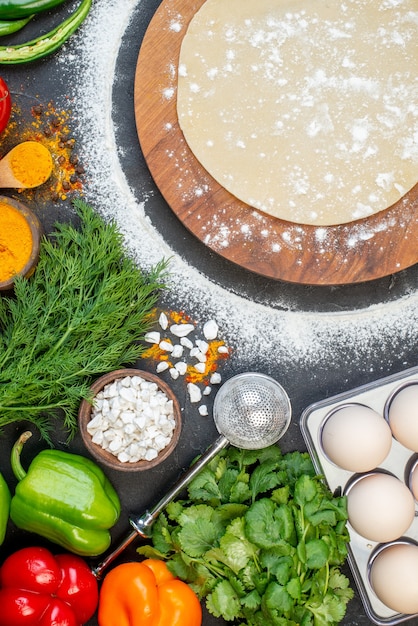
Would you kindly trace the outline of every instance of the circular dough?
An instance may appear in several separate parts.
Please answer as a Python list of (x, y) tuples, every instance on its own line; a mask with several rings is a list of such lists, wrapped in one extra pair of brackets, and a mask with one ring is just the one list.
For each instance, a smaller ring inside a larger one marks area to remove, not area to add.
[(407, 193), (417, 182), (418, 146), (418, 52), (417, 39), (418, 11), (414, 0), (207, 0), (191, 21), (182, 42), (178, 71), (177, 111), (180, 127), (193, 154), (213, 178), (241, 201), (275, 217), (300, 224), (323, 225), (342, 224), (372, 215), (391, 206)]

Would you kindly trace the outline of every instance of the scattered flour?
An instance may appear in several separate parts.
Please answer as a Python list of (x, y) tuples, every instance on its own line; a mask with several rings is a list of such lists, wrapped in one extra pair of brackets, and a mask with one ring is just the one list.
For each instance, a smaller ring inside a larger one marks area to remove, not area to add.
[[(363, 371), (377, 378), (394, 368), (399, 369), (412, 365), (408, 359), (416, 340), (418, 316), (418, 293), (414, 291), (389, 303), (362, 308), (342, 312), (324, 313), (289, 310), (285, 301), (282, 308), (269, 306), (267, 294), (265, 304), (254, 303), (216, 284), (187, 263), (169, 247), (147, 218), (145, 211), (148, 199), (138, 202), (122, 170), (118, 155), (112, 111), (112, 81), (121, 40), (140, 2), (136, 0), (124, 0), (122, 12), (120, 0), (101, 0), (95, 7), (75, 41), (80, 57), (82, 81), (68, 81), (74, 91), (69, 95), (74, 102), (75, 114), (81, 130), (79, 145), (88, 168), (88, 184), (85, 189), (86, 198), (107, 218), (114, 218), (125, 238), (127, 247), (144, 269), (161, 259), (170, 257), (171, 289), (167, 296), (171, 305), (200, 316), (201, 320), (216, 319), (222, 334), (234, 351), (233, 364), (236, 372), (248, 367), (287, 378), (296, 370), (306, 373), (307, 386), (322, 384), (321, 372), (334, 372), (338, 363), (342, 389)], [(388, 345), (392, 356), (391, 362), (387, 361)], [(249, 282), (257, 277), (249, 273)]]

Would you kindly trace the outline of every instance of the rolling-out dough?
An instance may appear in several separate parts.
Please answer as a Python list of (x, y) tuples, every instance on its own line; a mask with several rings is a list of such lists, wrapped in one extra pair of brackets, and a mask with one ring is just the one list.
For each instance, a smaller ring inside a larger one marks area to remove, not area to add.
[(193, 154), (214, 179), (241, 201), (275, 217), (302, 224), (327, 225), (347, 223), (376, 213), (394, 204), (416, 184), (418, 167), (418, 0), (207, 0), (194, 16), (182, 41), (178, 71), (177, 111), (180, 127)]

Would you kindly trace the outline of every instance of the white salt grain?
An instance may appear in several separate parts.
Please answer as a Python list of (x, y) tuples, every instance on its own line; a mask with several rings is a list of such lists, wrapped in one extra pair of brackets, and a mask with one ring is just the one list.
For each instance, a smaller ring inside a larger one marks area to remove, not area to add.
[(170, 329), (171, 333), (180, 338), (180, 337), (184, 337), (188, 335), (194, 330), (194, 326), (191, 324), (183, 323), (185, 324), (176, 324), (172, 325)]
[[(152, 460), (167, 446), (173, 435), (175, 424), (173, 408), (173, 403), (155, 383), (146, 381), (138, 376), (128, 376), (107, 385), (97, 394), (91, 414), (91, 419), (87, 425), (87, 431), (91, 436), (93, 442), (115, 455), (123, 463), (134, 462), (145, 459)], [(107, 417), (110, 411), (110, 403), (113, 407), (114, 414), (111, 427)], [(102, 401), (104, 396), (110, 399), (109, 403)]]
[(144, 338), (146, 342), (154, 344), (159, 344), (160, 340), (160, 333), (156, 331), (152, 331), (146, 333)]
[(169, 369), (169, 373), (171, 377), (173, 380), (177, 380), (178, 379), (180, 374), (178, 369), (174, 367), (173, 367)]
[(216, 339), (218, 334), (218, 327), (217, 323), (213, 320), (210, 320), (204, 324), (203, 331), (205, 338), (209, 341)]
[(173, 350), (173, 345), (171, 342), (164, 340), (162, 340), (159, 344), (160, 349), (167, 352), (172, 352)]
[(191, 403), (197, 403), (201, 401), (202, 395), (200, 388), (195, 384), (193, 383), (188, 383), (187, 388), (187, 389)]
[(177, 369), (180, 375), (184, 375), (186, 373), (187, 369), (187, 363), (180, 361), (175, 364), (175, 369)]
[[(168, 319), (165, 313), (163, 312), (161, 312), (159, 318), (159, 324), (162, 329), (162, 330), (166, 330), (168, 327)], [(158, 343), (157, 341), (156, 343)]]
[(180, 340), (180, 344), (184, 347), (190, 350), (193, 349), (193, 343), (186, 337), (182, 337)]

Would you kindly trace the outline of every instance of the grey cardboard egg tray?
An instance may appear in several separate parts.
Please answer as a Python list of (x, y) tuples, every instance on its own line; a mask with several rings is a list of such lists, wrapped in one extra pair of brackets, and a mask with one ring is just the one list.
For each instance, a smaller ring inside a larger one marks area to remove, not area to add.
[[(418, 366), (384, 378), (313, 404), (306, 408), (300, 417), (300, 428), (317, 473), (323, 475), (332, 493), (343, 493), (346, 485), (354, 473), (338, 468), (325, 457), (320, 444), (320, 432), (325, 417), (339, 406), (353, 402), (367, 405), (384, 416), (385, 404), (395, 390), (409, 382), (418, 382)], [(370, 557), (379, 544), (364, 538), (357, 533), (348, 525), (350, 536), (348, 562), (361, 597), (367, 616), (375, 623), (381, 626), (398, 624), (417, 616), (396, 613), (381, 602), (374, 593), (368, 580), (368, 567)], [(379, 468), (390, 472), (406, 483), (406, 473), (411, 460), (418, 456), (392, 438), (391, 451)], [(418, 502), (415, 506), (415, 518), (404, 537), (418, 543)]]

